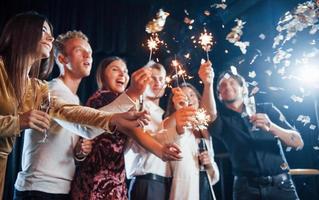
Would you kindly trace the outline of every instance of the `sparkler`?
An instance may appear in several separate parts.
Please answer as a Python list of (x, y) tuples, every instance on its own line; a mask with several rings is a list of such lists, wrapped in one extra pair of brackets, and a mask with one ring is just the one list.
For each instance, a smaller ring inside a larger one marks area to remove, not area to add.
[(149, 57), (149, 61), (151, 61), (152, 57), (152, 53), (158, 49), (160, 44), (163, 44), (163, 41), (159, 39), (158, 34), (154, 33), (154, 35), (153, 33), (147, 41), (147, 47), (149, 48), (150, 52)]
[(207, 59), (209, 62), (209, 56), (208, 52), (211, 50), (213, 43), (213, 38), (212, 33), (207, 32), (206, 28), (205, 30), (204, 28), (204, 32), (200, 34), (199, 41), (199, 43), (206, 52)]
[(200, 108), (196, 111), (195, 116), (197, 123), (195, 125), (195, 130), (199, 131), (207, 129), (208, 123), (211, 120), (209, 115), (208, 115), (206, 110), (202, 108)]
[(172, 61), (171, 65), (174, 67), (175, 71), (175, 76), (172, 76), (173, 79), (177, 78), (176, 79), (177, 87), (179, 87), (179, 79), (178, 81), (179, 76), (182, 77), (183, 82), (186, 86), (186, 81), (185, 76), (189, 78), (189, 76), (187, 76), (186, 72), (187, 71), (183, 69), (181, 64), (180, 64), (176, 58), (173, 60)]

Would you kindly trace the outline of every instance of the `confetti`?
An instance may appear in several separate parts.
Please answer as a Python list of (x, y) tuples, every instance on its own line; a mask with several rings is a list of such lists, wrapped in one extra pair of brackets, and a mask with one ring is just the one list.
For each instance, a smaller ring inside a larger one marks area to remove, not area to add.
[(164, 27), (166, 20), (166, 19), (170, 14), (167, 12), (163, 11), (163, 9), (161, 9), (157, 12), (155, 20), (153, 19), (147, 23), (146, 28), (147, 29), (145, 29), (147, 33), (156, 33), (162, 31)]
[(284, 88), (279, 87), (269, 86), (269, 88), (268, 86), (269, 90), (276, 91), (284, 91)]
[(269, 76), (273, 75), (272, 74), (272, 71), (270, 70), (266, 70), (265, 73)]
[(250, 71), (252, 72), (249, 72), (248, 76), (251, 78), (255, 78), (256, 76), (256, 72), (254, 71)]
[(309, 127), (309, 129), (313, 130), (316, 129), (316, 125), (311, 124)]
[(315, 150), (319, 150), (319, 146), (314, 146), (313, 149)]
[(207, 10), (205, 10), (204, 13), (206, 16), (210, 16), (210, 12)]
[(301, 102), (303, 102), (303, 98), (301, 97), (295, 96), (297, 95), (292, 95), (290, 98), (295, 102), (303, 103)]
[(261, 33), (258, 37), (262, 40), (265, 40), (266, 36), (266, 35), (262, 33), (262, 35)]
[(189, 17), (185, 17), (184, 19), (184, 23), (190, 25), (194, 23), (194, 19), (190, 19)]
[(309, 122), (310, 124), (310, 117), (309, 116), (299, 115), (297, 119), (297, 121), (301, 121), (299, 122), (303, 123), (304, 126), (308, 124)]
[(223, 3), (219, 4), (215, 4), (211, 5), (211, 8), (213, 8), (213, 7), (217, 9), (220, 8), (224, 10), (227, 8), (227, 4)]
[(230, 66), (230, 67), (232, 74), (237, 75), (238, 75), (237, 70), (238, 69), (234, 66)]

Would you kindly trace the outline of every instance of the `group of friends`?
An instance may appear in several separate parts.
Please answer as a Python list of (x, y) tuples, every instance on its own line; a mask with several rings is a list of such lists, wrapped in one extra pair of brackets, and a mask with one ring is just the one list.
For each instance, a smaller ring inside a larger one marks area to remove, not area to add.
[[(289, 172), (289, 167), (283, 152), (283, 144), (298, 149), (303, 148), (303, 142), (299, 133), (291, 127), (282, 114), (272, 103), (256, 104), (256, 114), (250, 115), (245, 104), (248, 93), (247, 85), (243, 77), (230, 71), (225, 71), (216, 78), (210, 61), (200, 64), (198, 75), (203, 83), (202, 95), (192, 84), (184, 83), (172, 89), (166, 108), (161, 108), (159, 103), (165, 92), (165, 67), (159, 63), (150, 63), (132, 73), (130, 78), (125, 60), (116, 56), (104, 58), (99, 64), (96, 73), (96, 78), (99, 89), (88, 99), (85, 106), (81, 106), (79, 98), (76, 94), (81, 80), (90, 75), (92, 64), (92, 50), (86, 35), (80, 31), (69, 31), (53, 38), (51, 24), (47, 18), (35, 12), (19, 13), (9, 20), (3, 30), (0, 39), (0, 198), (3, 194), (7, 159), (16, 139), (23, 131), (24, 137), (22, 157), (22, 168), (15, 183), (14, 199), (20, 200), (31, 199), (88, 199), (177, 200), (216, 199), (212, 186), (219, 180), (219, 170), (214, 158), (212, 139), (213, 134), (222, 141), (229, 152), (234, 176), (233, 199), (299, 199)], [(195, 126), (197, 122), (194, 116), (199, 108), (205, 109), (210, 119), (209, 129), (202, 130)], [(43, 80), (51, 73), (54, 61), (60, 69), (60, 76), (48, 82)], [(43, 102), (49, 102), (49, 108), (42, 110)], [(221, 102), (221, 106), (216, 107), (215, 96)], [(215, 94), (214, 84), (215, 80), (217, 86)]]

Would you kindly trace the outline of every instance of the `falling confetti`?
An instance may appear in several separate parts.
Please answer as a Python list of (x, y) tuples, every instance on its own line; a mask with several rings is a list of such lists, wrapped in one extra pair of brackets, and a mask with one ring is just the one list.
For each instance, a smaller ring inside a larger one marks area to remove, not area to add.
[(262, 33), (262, 35), (261, 33), (258, 37), (262, 40), (265, 40), (266, 39), (266, 35)]
[(318, 28), (318, 5), (313, 1), (308, 1), (301, 4), (298, 4), (297, 8), (295, 9), (291, 12), (290, 11), (286, 12), (284, 16), (282, 17), (278, 23), (276, 28), (279, 33), (274, 39), (273, 48), (275, 48), (280, 45), (284, 45), (286, 41), (288, 41), (292, 39), (297, 33), (298, 32), (302, 31), (306, 28), (310, 27), (310, 34), (314, 34), (317, 32)]
[(239, 19), (235, 19), (235, 22), (237, 22), (237, 24), (236, 26), (232, 28), (231, 32), (227, 34), (226, 39), (228, 41), (236, 46), (240, 48), (241, 52), (244, 54), (246, 54), (247, 50), (246, 48), (251, 44), (247, 41), (244, 42), (240, 41), (242, 34), (243, 36), (243, 32), (242, 30), (244, 26), (246, 23)]
[(309, 116), (299, 115), (297, 119), (297, 121), (301, 121), (299, 122), (303, 123), (304, 126), (308, 124), (309, 122), (310, 124), (310, 117)]
[(211, 15), (210, 12), (211, 11), (205, 10), (204, 13), (206, 16), (210, 16)]
[(232, 74), (237, 75), (238, 75), (237, 68), (234, 66), (230, 66), (230, 67)]
[(227, 8), (227, 4), (223, 3), (219, 4), (215, 4), (211, 5), (211, 8), (216, 8), (216, 9), (220, 8), (224, 10)]
[(295, 96), (297, 95), (292, 95), (290, 98), (295, 102), (303, 103), (301, 102), (303, 102), (303, 98), (301, 97)]
[(269, 90), (274, 91), (284, 91), (284, 88), (279, 87), (269, 86), (269, 88), (268, 86)]
[(151, 21), (147, 23), (146, 28), (147, 29), (145, 29), (147, 33), (156, 33), (162, 31), (164, 27), (166, 20), (166, 19), (170, 14), (167, 12), (163, 11), (163, 9), (161, 9), (157, 12), (156, 17), (156, 18), (151, 20)]
[(316, 125), (311, 124), (309, 127), (309, 129), (313, 130), (316, 129)]
[(250, 71), (252, 72), (249, 72), (248, 76), (251, 78), (255, 78), (256, 76), (256, 72), (254, 71)]

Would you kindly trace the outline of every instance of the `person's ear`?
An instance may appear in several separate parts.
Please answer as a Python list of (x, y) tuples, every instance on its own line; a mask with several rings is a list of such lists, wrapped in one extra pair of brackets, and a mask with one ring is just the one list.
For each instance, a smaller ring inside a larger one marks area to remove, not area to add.
[(59, 54), (58, 56), (58, 60), (61, 64), (66, 65), (69, 63), (69, 59), (65, 56), (63, 54)]

